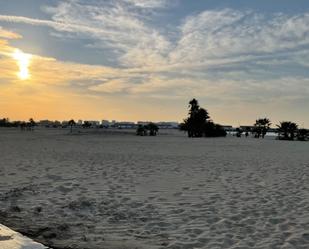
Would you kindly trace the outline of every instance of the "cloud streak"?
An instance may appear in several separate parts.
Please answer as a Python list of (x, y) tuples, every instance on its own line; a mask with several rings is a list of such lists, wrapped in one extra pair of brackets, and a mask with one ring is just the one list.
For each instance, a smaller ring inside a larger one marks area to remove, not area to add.
[[(160, 0), (127, 0), (101, 1), (71, 0), (61, 2), (55, 6), (46, 6), (42, 9), (51, 17), (45, 20), (20, 16), (0, 15), (0, 22), (4, 22), (48, 27), (61, 39), (87, 39), (86, 50), (94, 48), (109, 53), (114, 65), (91, 66), (86, 63), (63, 62), (53, 58), (35, 57), (32, 67), (36, 69), (33, 75), (33, 82), (39, 85), (57, 86), (95, 96), (113, 96), (113, 94), (132, 97), (173, 98), (186, 99), (192, 96), (220, 101), (220, 103), (249, 103), (294, 101), (298, 99), (307, 99), (309, 77), (302, 68), (309, 68), (309, 13), (290, 14), (278, 13), (259, 13), (252, 10), (242, 11), (228, 8), (224, 9), (208, 10), (182, 17), (171, 25), (157, 25), (161, 11), (169, 8), (170, 1)], [(6, 40), (22, 38), (17, 34), (0, 28), (0, 36)], [(49, 76), (45, 82), (40, 81), (45, 75)], [(1, 47), (8, 46), (7, 40)]]

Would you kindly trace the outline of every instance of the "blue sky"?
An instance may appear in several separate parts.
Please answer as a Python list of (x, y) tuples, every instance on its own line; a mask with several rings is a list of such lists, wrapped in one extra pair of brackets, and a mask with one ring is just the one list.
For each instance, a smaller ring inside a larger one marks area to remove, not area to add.
[[(60, 63), (66, 75), (78, 74), (78, 76), (66, 77), (50, 87), (54, 92), (65, 93), (75, 96), (76, 106), (80, 106), (83, 97), (86, 105), (95, 110), (90, 112), (93, 118), (101, 117), (123, 119), (181, 120), (186, 112), (186, 104), (190, 98), (195, 97), (207, 108), (215, 121), (234, 124), (254, 122), (255, 118), (267, 116), (275, 122), (282, 120), (294, 120), (309, 127), (308, 109), (309, 100), (309, 2), (304, 0), (261, 0), (257, 1), (239, 0), (206, 0), (202, 1), (166, 0), (68, 0), (61, 1), (43, 0), (1, 0), (0, 5), (0, 31), (9, 31), (18, 34), (23, 38), (13, 39), (4, 37), (12, 48), (18, 48), (27, 53), (55, 60), (58, 64), (57, 70), (61, 70)], [(59, 114), (60, 118), (74, 110), (74, 116), (88, 117), (89, 110), (78, 111), (72, 107), (67, 113)], [(100, 97), (111, 111), (101, 114), (98, 108), (92, 107), (100, 103)], [(56, 118), (58, 112), (54, 109), (52, 116)], [(42, 114), (28, 113), (33, 115), (40, 118)]]

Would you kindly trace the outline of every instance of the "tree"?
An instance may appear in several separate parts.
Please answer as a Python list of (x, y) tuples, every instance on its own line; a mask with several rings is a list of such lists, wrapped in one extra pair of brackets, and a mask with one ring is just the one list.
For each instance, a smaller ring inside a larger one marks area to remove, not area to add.
[(30, 118), (28, 124), (29, 129), (32, 130), (34, 129), (34, 126), (36, 126), (36, 123), (33, 118)]
[[(136, 135), (143, 136), (147, 136), (149, 134), (149, 136), (156, 136), (159, 129), (159, 128), (156, 124), (151, 122), (152, 123), (150, 123), (146, 125), (138, 125), (136, 132)], [(149, 133), (148, 132), (149, 130)]]
[(191, 137), (202, 137), (204, 129), (204, 127), (209, 117), (207, 110), (204, 109), (199, 107), (198, 101), (196, 99), (192, 99), (189, 103), (189, 109), (188, 118), (184, 120), (184, 122), (181, 126), (184, 130), (188, 132), (188, 136)]
[(211, 121), (210, 122), (210, 117), (207, 110), (203, 108), (200, 107), (197, 100), (196, 99), (192, 99), (189, 103), (189, 109), (188, 116), (180, 125), (180, 130), (186, 131), (188, 133), (188, 137), (200, 137), (204, 136), (208, 137), (215, 136), (224, 136), (227, 134), (226, 133), (223, 128), (219, 125), (215, 124)]
[(194, 97), (190, 102), (189, 100), (189, 114), (190, 116), (194, 116), (199, 110), (200, 108), (198, 102)]
[(278, 126), (277, 124), (278, 130), (278, 138), (282, 140), (294, 140), (296, 133), (298, 129), (298, 125), (296, 123), (289, 121), (282, 121)]
[(212, 121), (208, 121), (205, 125), (204, 130), (204, 136), (207, 137), (224, 137), (228, 134), (227, 133), (223, 128), (221, 125), (213, 123)]
[(149, 135), (152, 136), (156, 136), (157, 133), (159, 129), (159, 127), (155, 124), (151, 122), (152, 123), (150, 123), (145, 127), (148, 131), (149, 129)]
[(0, 127), (8, 127), (10, 123), (8, 118), (2, 118), (4, 119), (0, 119)]
[(136, 135), (142, 136), (146, 136), (147, 135), (147, 131), (144, 125), (138, 125), (136, 132)]
[(267, 118), (261, 118), (257, 120), (256, 121), (254, 125), (253, 132), (255, 134), (255, 138), (260, 138), (260, 137), (264, 138), (271, 125), (271, 123), (269, 119)]
[(74, 132), (73, 131), (73, 126), (77, 125), (75, 124), (77, 123), (73, 120), (75, 119), (70, 119), (72, 120), (68, 121), (68, 125), (70, 126), (70, 133)]

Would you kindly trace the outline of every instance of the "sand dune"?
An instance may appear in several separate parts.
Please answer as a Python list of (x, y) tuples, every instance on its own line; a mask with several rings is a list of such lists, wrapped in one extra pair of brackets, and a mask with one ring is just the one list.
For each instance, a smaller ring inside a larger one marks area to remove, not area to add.
[(17, 130), (0, 130), (1, 149), (0, 154), (0, 222), (30, 237), (47, 245), (61, 248), (88, 249), (117, 248), (168, 248), (172, 249), (215, 248), (286, 248), (309, 249), (309, 143), (277, 141), (273, 139), (258, 140), (250, 138), (187, 139), (180, 133), (155, 137), (138, 137), (128, 134), (107, 134), (69, 135), (63, 130), (41, 130), (33, 132), (21, 132)]

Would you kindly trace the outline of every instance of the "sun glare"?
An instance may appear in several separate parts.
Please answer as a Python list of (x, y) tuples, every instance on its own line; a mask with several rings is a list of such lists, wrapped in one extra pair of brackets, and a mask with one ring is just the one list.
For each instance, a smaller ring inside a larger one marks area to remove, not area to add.
[(30, 78), (29, 67), (30, 62), (31, 58), (31, 55), (29, 54), (27, 54), (18, 49), (16, 49), (13, 54), (13, 58), (17, 61), (19, 67), (19, 71), (17, 74), (20, 80), (25, 80)]

